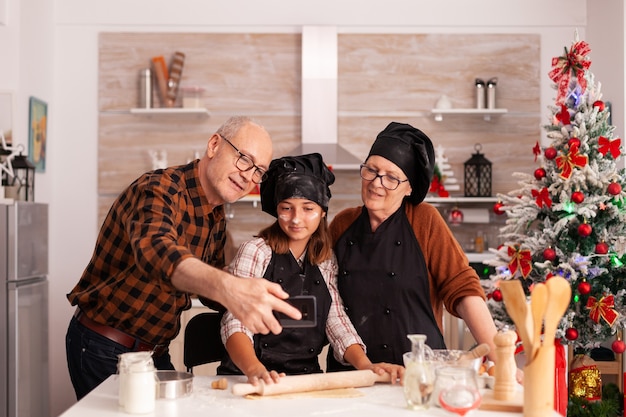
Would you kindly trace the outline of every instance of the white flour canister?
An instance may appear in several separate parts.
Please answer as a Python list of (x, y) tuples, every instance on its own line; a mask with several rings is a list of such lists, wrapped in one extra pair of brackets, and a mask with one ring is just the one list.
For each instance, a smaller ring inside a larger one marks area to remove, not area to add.
[(156, 388), (156, 374), (153, 360), (150, 352), (131, 352), (120, 355), (118, 367), (120, 380), (119, 389), (119, 403), (127, 413), (136, 414), (142, 414), (151, 412), (155, 410)]

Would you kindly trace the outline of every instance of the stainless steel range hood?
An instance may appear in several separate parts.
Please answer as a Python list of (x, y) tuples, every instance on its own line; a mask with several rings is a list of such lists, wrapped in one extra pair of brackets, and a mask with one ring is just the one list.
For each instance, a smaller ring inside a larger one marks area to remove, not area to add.
[(317, 152), (322, 154), (326, 163), (337, 170), (357, 169), (362, 161), (347, 150), (338, 144), (337, 132), (338, 118), (338, 87), (337, 83), (338, 73), (338, 64), (337, 31), (335, 26), (304, 26), (302, 33), (302, 143), (290, 153), (294, 155)]

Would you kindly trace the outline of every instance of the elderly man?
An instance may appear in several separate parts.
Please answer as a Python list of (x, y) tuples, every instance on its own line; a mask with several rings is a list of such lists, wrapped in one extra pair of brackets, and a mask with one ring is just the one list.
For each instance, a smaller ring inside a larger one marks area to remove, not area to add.
[(69, 303), (78, 306), (68, 328), (66, 343), (68, 367), (76, 395), (80, 399), (116, 371), (118, 355), (126, 352), (145, 350), (152, 351), (156, 369), (173, 369), (167, 345), (179, 333), (181, 312), (191, 307), (191, 294), (198, 294), (205, 305), (215, 301), (228, 309), (249, 328), (258, 333), (280, 333), (281, 327), (271, 311), (277, 310), (299, 320), (301, 314), (283, 300), (288, 296), (279, 286), (264, 279), (241, 279), (223, 271), (226, 224), (223, 204), (237, 201), (265, 179), (268, 166), (272, 158), (272, 143), (268, 131), (247, 117), (237, 116), (229, 119), (209, 138), (204, 156), (188, 164), (147, 172), (132, 183), (114, 202), (101, 228), (92, 257), (78, 283), (68, 295)]

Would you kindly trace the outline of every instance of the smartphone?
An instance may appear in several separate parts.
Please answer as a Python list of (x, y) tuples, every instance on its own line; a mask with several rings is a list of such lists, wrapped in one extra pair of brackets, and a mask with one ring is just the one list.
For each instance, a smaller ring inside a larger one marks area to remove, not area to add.
[(276, 315), (280, 323), (283, 328), (314, 327), (317, 325), (316, 317), (317, 309), (316, 300), (315, 296), (295, 296), (285, 300), (287, 302), (296, 308), (301, 312), (302, 316), (301, 320), (295, 320), (282, 313), (276, 312)]

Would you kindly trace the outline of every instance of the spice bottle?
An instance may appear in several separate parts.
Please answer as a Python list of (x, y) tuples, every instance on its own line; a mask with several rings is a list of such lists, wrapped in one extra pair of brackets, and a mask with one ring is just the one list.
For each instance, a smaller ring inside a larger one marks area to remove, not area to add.
[(495, 77), (488, 80), (487, 85), (487, 108), (491, 109), (495, 109), (496, 107), (496, 94), (497, 78)]
[(477, 78), (475, 79), (476, 107), (478, 109), (483, 109), (486, 107), (485, 104), (485, 82), (481, 79)]

